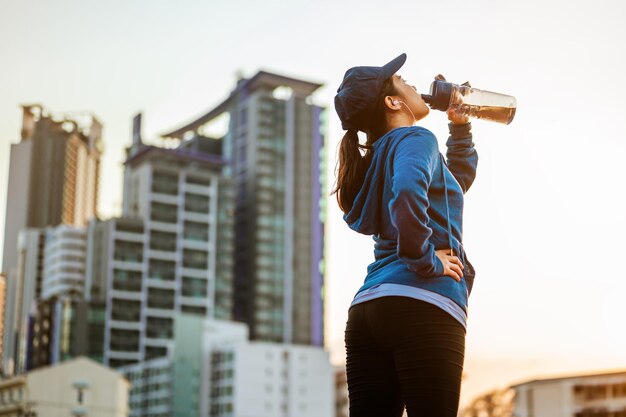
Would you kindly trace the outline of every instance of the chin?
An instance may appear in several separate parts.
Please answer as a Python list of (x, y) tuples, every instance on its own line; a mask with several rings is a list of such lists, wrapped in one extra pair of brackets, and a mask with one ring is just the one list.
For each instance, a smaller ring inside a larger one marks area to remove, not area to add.
[(422, 120), (424, 118), (429, 114), (430, 110), (431, 109), (426, 106), (424, 106), (424, 107), (421, 112), (420, 112), (416, 115), (418, 120)]

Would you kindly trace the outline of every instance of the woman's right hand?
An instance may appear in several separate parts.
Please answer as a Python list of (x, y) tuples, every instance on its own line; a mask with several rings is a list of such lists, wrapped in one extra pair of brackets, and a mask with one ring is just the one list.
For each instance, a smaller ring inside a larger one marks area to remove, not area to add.
[(441, 249), (435, 251), (436, 256), (439, 258), (444, 267), (444, 274), (453, 278), (458, 282), (460, 282), (463, 275), (462, 271), (464, 267), (462, 263), (458, 257), (451, 255), (451, 249)]

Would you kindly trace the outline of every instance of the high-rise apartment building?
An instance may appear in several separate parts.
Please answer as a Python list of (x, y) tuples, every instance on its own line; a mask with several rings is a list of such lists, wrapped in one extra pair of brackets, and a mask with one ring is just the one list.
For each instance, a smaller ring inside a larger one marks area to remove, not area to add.
[(41, 105), (23, 106), (23, 122), (20, 142), (11, 146), (11, 150), (3, 262), (3, 271), (8, 272), (17, 265), (17, 236), (20, 230), (26, 228), (42, 228), (63, 224), (77, 226), (85, 226), (88, 220), (96, 214), (99, 162), (102, 149), (101, 136), (102, 126), (95, 116), (86, 114), (51, 114)]
[[(20, 230), (17, 243), (18, 255), (18, 263), (16, 271), (15, 287), (11, 293), (13, 299), (11, 305), (13, 316), (13, 323), (7, 323), (13, 333), (4, 336), (8, 347), (5, 358), (13, 364), (5, 364), (12, 367), (13, 371), (19, 374), (33, 368), (28, 352), (33, 350), (32, 341), (33, 332), (32, 321), (42, 313), (37, 311), (41, 300), (51, 300), (53, 304), (57, 298), (81, 299), (84, 291), (86, 249), (85, 244), (85, 229), (60, 225), (55, 227), (41, 228), (29, 228)], [(34, 360), (35, 367), (55, 362), (40, 361)], [(41, 346), (36, 350), (42, 350)]]
[(191, 132), (198, 132), (227, 115), (228, 127), (224, 140), (224, 156), (230, 163), (224, 171), (234, 182), (236, 200), (234, 310), (234, 319), (248, 324), (252, 340), (323, 346), (323, 317), (324, 277), (323, 238), (325, 209), (322, 188), (324, 181), (324, 108), (313, 104), (311, 95), (322, 85), (262, 71), (248, 79), (241, 79), (227, 99), (201, 117), (174, 131), (166, 133), (165, 137), (182, 138)]
[[(41, 273), (28, 274), (20, 254), (24, 248), (17, 239), (22, 230), (38, 230), (63, 224), (80, 227), (96, 214), (99, 162), (101, 151), (101, 136), (102, 126), (95, 116), (88, 114), (52, 114), (40, 105), (23, 106), (23, 121), (20, 142), (11, 146), (2, 271), (7, 275), (7, 302), (5, 313), (5, 334), (3, 339), (6, 353), (3, 359), (4, 370), (12, 372), (18, 355), (25, 355), (18, 350), (16, 334), (21, 333), (19, 328), (24, 322), (32, 305), (24, 300), (31, 296), (27, 289), (34, 288), (36, 298), (41, 295)], [(37, 282), (25, 282), (26, 277), (34, 277)], [(39, 262), (39, 268), (44, 262)]]
[(224, 161), (221, 155), (221, 140), (199, 136), (183, 141), (175, 149), (144, 145), (137, 133), (129, 150), (125, 169), (123, 217), (90, 224), (88, 232), (87, 277), (85, 298), (92, 301), (102, 301), (105, 305), (106, 317), (104, 333), (104, 363), (114, 368), (167, 355), (168, 346), (173, 334), (173, 318), (179, 311), (206, 317), (231, 318), (232, 304), (233, 234), (231, 185), (222, 175)]

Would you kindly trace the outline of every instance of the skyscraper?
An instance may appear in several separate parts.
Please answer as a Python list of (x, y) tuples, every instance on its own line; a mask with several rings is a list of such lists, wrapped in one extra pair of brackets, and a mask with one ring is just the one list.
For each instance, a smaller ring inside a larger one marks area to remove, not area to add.
[(321, 192), (324, 181), (324, 143), (323, 126), (324, 108), (313, 104), (311, 95), (322, 85), (267, 72), (261, 71), (249, 79), (241, 79), (227, 99), (201, 117), (174, 131), (166, 133), (164, 137), (183, 138), (187, 133), (200, 131), (226, 115), (229, 119), (224, 145), (224, 156), (231, 163), (226, 168), (227, 175), (233, 178), (236, 197), (234, 312), (234, 319), (249, 324), (251, 340), (268, 341), (323, 346), (323, 303), (324, 279), (323, 236), (325, 209)]
[(11, 150), (3, 261), (3, 271), (8, 272), (17, 265), (17, 235), (22, 228), (42, 228), (63, 224), (75, 226), (85, 226), (88, 220), (96, 214), (99, 162), (102, 149), (101, 138), (102, 126), (95, 116), (88, 114), (52, 114), (40, 105), (23, 106), (23, 122), (20, 142), (11, 146)]
[[(88, 114), (52, 114), (40, 105), (23, 106), (23, 120), (20, 143), (11, 145), (11, 149), (2, 269), (7, 275), (7, 303), (5, 313), (5, 331), (3, 339), (5, 350), (4, 369), (12, 372), (13, 364), (8, 363), (16, 360), (19, 353), (24, 359), (24, 352), (18, 352), (16, 336), (32, 307), (30, 293), (24, 293), (23, 289), (34, 289), (33, 295), (39, 297), (41, 290), (41, 271), (31, 274), (22, 267), (20, 274), (20, 252), (27, 248), (21, 245), (18, 250), (18, 235), (26, 228), (31, 233), (43, 233), (43, 228), (64, 224), (81, 227), (96, 214), (99, 161), (102, 149), (101, 140), (102, 126), (95, 116)], [(18, 282), (20, 278), (29, 276), (37, 282)], [(36, 265), (32, 262), (21, 266)], [(44, 262), (37, 262), (40, 268)], [(30, 250), (33, 257), (36, 251)]]

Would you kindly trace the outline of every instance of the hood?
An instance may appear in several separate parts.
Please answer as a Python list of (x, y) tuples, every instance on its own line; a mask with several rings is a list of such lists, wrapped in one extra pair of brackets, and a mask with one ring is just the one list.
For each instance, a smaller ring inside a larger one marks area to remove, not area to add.
[(393, 156), (393, 151), (399, 142), (404, 138), (411, 135), (412, 129), (422, 129), (415, 126), (395, 128), (379, 138), (373, 145), (373, 151), (371, 163), (366, 172), (362, 186), (356, 196), (351, 210), (342, 217), (352, 230), (362, 234), (369, 235), (378, 234), (384, 228), (383, 221), (384, 214), (383, 197), (385, 182), (391, 180), (385, 173), (390, 162), (389, 158)]

